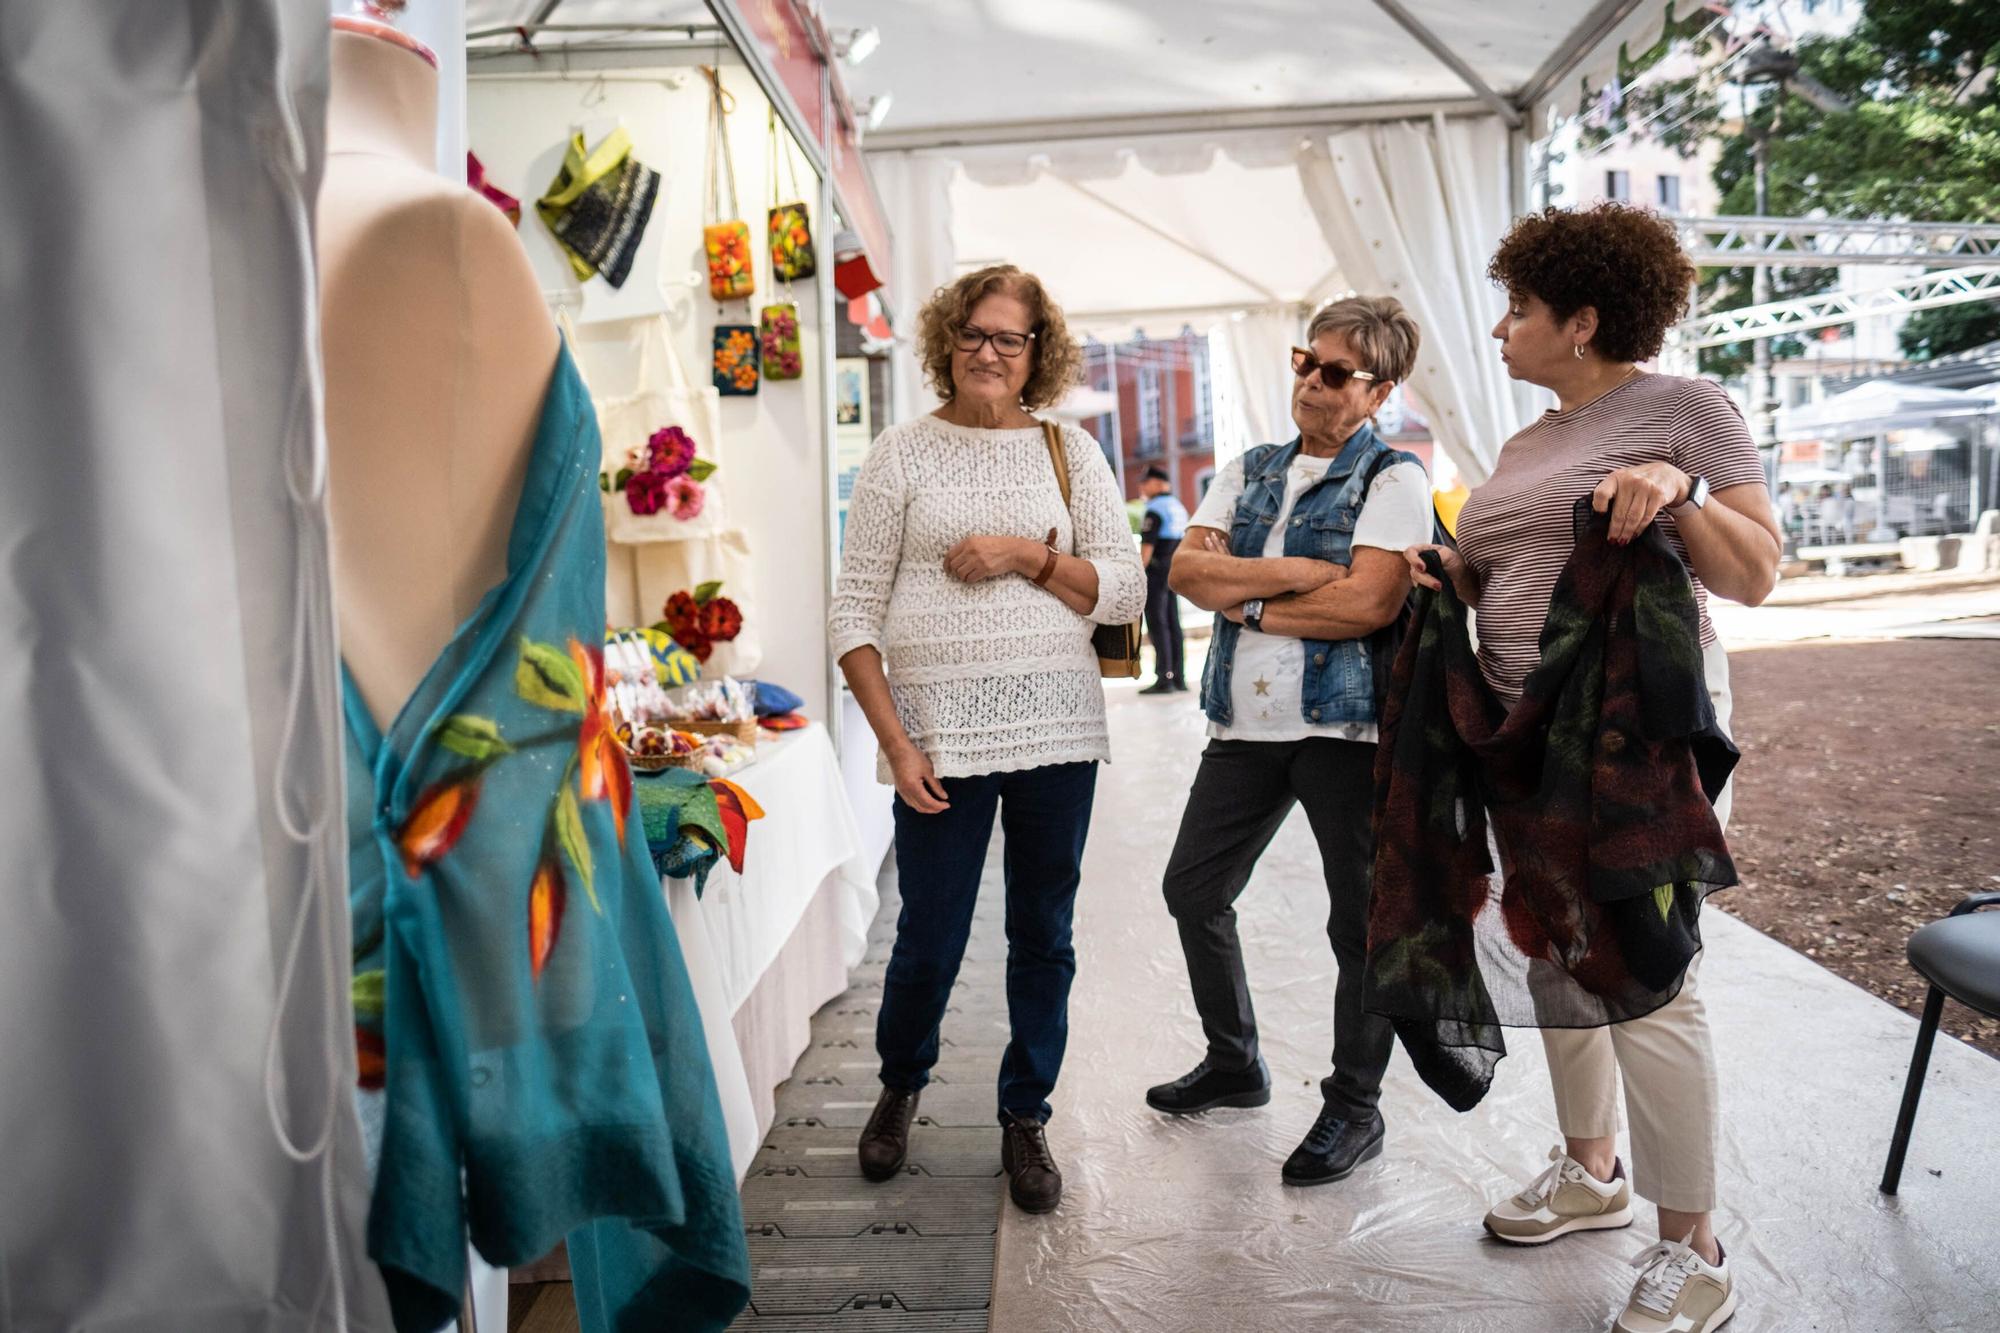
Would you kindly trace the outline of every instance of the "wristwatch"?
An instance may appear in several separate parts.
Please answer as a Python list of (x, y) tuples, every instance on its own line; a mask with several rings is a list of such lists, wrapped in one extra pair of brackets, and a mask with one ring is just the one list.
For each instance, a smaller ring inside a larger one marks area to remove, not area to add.
[(1254, 598), (1245, 601), (1242, 606), (1244, 626), (1254, 631), (1263, 633), (1263, 627), (1261, 622), (1265, 603), (1263, 598)]
[(1697, 475), (1691, 477), (1687, 496), (1682, 504), (1670, 507), (1675, 510), (1691, 507), (1698, 510), (1704, 508), (1710, 493), (1709, 481), (1703, 476)]

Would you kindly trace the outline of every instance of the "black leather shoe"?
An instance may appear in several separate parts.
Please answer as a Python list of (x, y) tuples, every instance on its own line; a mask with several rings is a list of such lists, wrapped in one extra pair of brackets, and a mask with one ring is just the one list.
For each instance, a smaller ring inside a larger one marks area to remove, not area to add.
[(1149, 1088), (1145, 1100), (1153, 1109), (1174, 1114), (1189, 1114), (1219, 1107), (1258, 1107), (1268, 1104), (1271, 1098), (1268, 1070), (1261, 1059), (1250, 1069), (1234, 1073), (1216, 1070), (1205, 1058), (1189, 1073), (1176, 1080)]
[(1002, 1153), (1003, 1166), (1009, 1178), (1009, 1192), (1014, 1203), (1024, 1211), (1037, 1214), (1052, 1211), (1061, 1201), (1063, 1180), (1048, 1147), (1043, 1122), (1029, 1117), (1011, 1117), (1004, 1123)]
[(1173, 692), (1176, 687), (1171, 678), (1161, 677), (1150, 685), (1142, 688), (1137, 692), (1143, 695), (1155, 695)]
[(884, 1181), (894, 1176), (902, 1167), (907, 1156), (910, 1127), (916, 1113), (921, 1092), (884, 1087), (859, 1140), (858, 1153), (862, 1174), (871, 1181)]
[(1384, 1121), (1378, 1112), (1372, 1112), (1364, 1119), (1353, 1120), (1343, 1118), (1331, 1109), (1324, 1109), (1305, 1138), (1284, 1164), (1281, 1172), (1284, 1183), (1297, 1186), (1317, 1185), (1341, 1180), (1353, 1172), (1361, 1163), (1381, 1155), (1385, 1132)]
[(1173, 690), (1176, 692), (1187, 692), (1190, 687), (1184, 679), (1177, 677), (1173, 679)]

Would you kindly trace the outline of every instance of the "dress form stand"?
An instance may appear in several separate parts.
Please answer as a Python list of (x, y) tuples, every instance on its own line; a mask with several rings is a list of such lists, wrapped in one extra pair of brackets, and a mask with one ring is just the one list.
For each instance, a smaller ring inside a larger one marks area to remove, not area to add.
[[(377, 17), (337, 17), (331, 37), (327, 161), (318, 211), (332, 574), (343, 659), (377, 725), (387, 727), (460, 625), (505, 573), (506, 546), (559, 341), (527, 259), (509, 221), (490, 203), (434, 168), (438, 87), (434, 56), (388, 23)], [(472, 1253), (460, 1333), (506, 1328), (506, 1274), (485, 1264)]]
[(342, 17), (331, 34), (327, 164), (318, 212), (333, 580), (343, 657), (377, 725), (388, 725), (459, 626), (504, 574), (507, 541), (559, 340), (513, 225), (491, 203), (434, 168), (438, 76), (421, 45), (384, 23)]

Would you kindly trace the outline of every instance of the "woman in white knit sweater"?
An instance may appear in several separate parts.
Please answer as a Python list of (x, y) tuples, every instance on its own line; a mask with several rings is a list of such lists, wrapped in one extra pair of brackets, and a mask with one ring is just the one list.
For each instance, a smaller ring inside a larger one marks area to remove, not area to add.
[(863, 464), (849, 506), (839, 585), (830, 616), (831, 649), (880, 743), (882, 780), (892, 782), (902, 908), (876, 1030), (884, 1089), (858, 1145), (863, 1174), (884, 1181), (902, 1168), (920, 1093), (937, 1058), (940, 1023), (965, 947), (995, 815), (1005, 835), (1010, 1041), (999, 1070), (998, 1104), (1011, 1197), (1025, 1210), (1048, 1211), (1060, 1201), (1061, 1179), (1043, 1133), (1066, 1040), (1067, 995), (1074, 972), (1071, 920), (1098, 763), (1110, 759), (1102, 690), (1091, 636), (1094, 625), (1137, 622), (1146, 586), (1122, 500), (1097, 441), (1074, 427), (1062, 428), (1073, 501), (1065, 508), (1036, 410), (1050, 406), (1075, 381), (1082, 354), (1038, 280), (1012, 266), (990, 266), (935, 293), (920, 315), (920, 357), (942, 407), (882, 432)]

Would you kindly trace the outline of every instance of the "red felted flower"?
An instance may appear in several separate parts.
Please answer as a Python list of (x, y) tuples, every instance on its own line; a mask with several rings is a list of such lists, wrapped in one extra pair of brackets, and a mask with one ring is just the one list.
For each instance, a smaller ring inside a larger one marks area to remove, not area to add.
[(650, 471), (661, 474), (663, 478), (671, 478), (685, 473), (695, 459), (696, 443), (678, 426), (668, 426), (654, 433), (649, 439)]
[(693, 630), (698, 623), (701, 607), (688, 591), (678, 591), (670, 596), (663, 609), (663, 622), (668, 633), (679, 641), (682, 632)]
[(649, 515), (657, 512), (666, 505), (669, 495), (669, 483), (667, 478), (658, 472), (641, 472), (632, 476), (624, 489), (628, 505), (635, 515)]
[(727, 642), (734, 639), (741, 630), (743, 621), (740, 610), (734, 602), (727, 598), (717, 596), (701, 606), (697, 627), (702, 634), (713, 642)]

